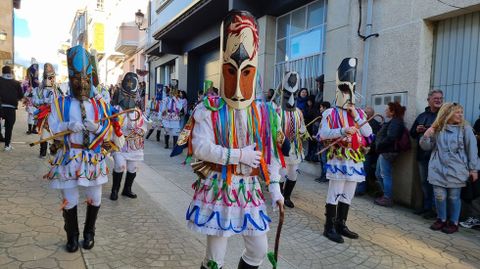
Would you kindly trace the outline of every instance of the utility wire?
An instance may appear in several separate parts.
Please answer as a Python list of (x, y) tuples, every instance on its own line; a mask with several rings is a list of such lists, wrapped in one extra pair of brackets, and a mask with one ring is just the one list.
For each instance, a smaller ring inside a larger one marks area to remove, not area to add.
[(467, 8), (456, 6), (452, 4), (445, 2), (441, 0), (436, 0), (439, 2), (450, 7), (457, 8), (457, 9), (461, 9), (470, 11), (472, 11)]
[(362, 35), (360, 32), (361, 25), (362, 19), (362, 0), (358, 0), (359, 8), (359, 21), (358, 25), (357, 34), (359, 37), (363, 39), (363, 41), (367, 40), (369, 38), (374, 36), (375, 37), (379, 37), (379, 34), (377, 33), (371, 34), (367, 36)]

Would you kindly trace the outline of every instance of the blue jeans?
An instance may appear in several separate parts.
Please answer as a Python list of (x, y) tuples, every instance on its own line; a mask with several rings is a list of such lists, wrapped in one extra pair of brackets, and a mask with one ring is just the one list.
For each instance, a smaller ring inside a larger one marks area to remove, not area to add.
[(423, 195), (423, 209), (428, 210), (432, 210), (435, 202), (435, 198), (433, 194), (433, 186), (427, 181), (428, 175), (428, 166), (429, 160), (424, 160), (426, 161), (419, 161), (418, 164), (420, 178), (421, 182), (421, 186)]
[(376, 174), (377, 179), (382, 186), (384, 194), (385, 197), (391, 199), (393, 194), (392, 187), (392, 163), (384, 158), (383, 154), (380, 154), (380, 155), (377, 162), (376, 170), (375, 174)]
[[(326, 166), (327, 162), (327, 155), (328, 149), (318, 156), (320, 164), (322, 168), (321, 173), (321, 178), (324, 179), (326, 178), (326, 174), (327, 170), (325, 166)], [(322, 150), (324, 147), (323, 143), (319, 142), (321, 143), (318, 143), (318, 151)]]
[[(447, 208), (448, 210), (448, 215), (450, 222), (454, 223), (458, 225), (461, 207), (461, 200), (460, 198), (461, 188), (446, 188), (434, 185), (433, 189), (436, 201), (436, 205), (438, 217), (440, 220), (445, 221), (447, 220)], [(448, 206), (447, 203), (447, 197), (448, 199)]]

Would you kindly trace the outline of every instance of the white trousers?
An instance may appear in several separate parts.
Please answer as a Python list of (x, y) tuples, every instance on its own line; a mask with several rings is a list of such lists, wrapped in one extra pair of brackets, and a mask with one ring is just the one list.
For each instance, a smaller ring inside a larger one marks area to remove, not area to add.
[[(248, 264), (253, 266), (257, 266), (261, 265), (266, 255), (268, 247), (267, 237), (266, 233), (259, 236), (243, 236), (245, 247), (242, 255), (242, 259)], [(224, 259), (227, 247), (228, 237), (223, 237), (217, 236), (207, 235), (207, 243), (206, 256), (203, 262), (203, 266), (207, 268), (207, 264), (209, 260), (215, 261), (220, 269), (224, 264)]]
[(295, 181), (297, 180), (298, 172), (297, 172), (299, 165), (297, 164), (288, 164), (287, 163), (286, 168), (283, 168), (280, 170), (281, 180), (279, 181), (284, 182), (285, 178), (291, 181)]
[(340, 202), (350, 204), (354, 196), (357, 183), (356, 181), (334, 180), (330, 179), (329, 184), (327, 196), (326, 203), (336, 205)]
[(137, 169), (137, 161), (126, 160), (125, 157), (120, 154), (115, 154), (114, 159), (114, 171), (118, 173), (124, 172), (126, 168), (126, 170), (131, 173), (135, 173)]
[[(87, 200), (91, 201), (91, 205), (95, 206), (99, 206), (101, 204), (102, 186), (103, 185), (99, 185), (95, 186), (83, 187), (81, 188), (85, 188), (85, 194), (87, 198)], [(67, 205), (66, 203), (65, 209), (70, 209), (74, 207), (78, 204), (79, 196), (79, 192), (78, 187), (72, 187), (74, 188), (69, 188), (61, 190), (63, 198), (67, 200)]]

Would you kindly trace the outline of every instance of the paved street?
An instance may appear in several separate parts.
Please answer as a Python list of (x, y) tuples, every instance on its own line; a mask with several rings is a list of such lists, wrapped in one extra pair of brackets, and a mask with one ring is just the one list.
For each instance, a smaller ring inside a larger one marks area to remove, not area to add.
[[(193, 193), (191, 186), (194, 178), (190, 168), (182, 165), (183, 157), (168, 158), (169, 151), (163, 149), (163, 144), (152, 140), (146, 142), (145, 162), (141, 164), (133, 190), (140, 196), (136, 201), (121, 197), (115, 202), (109, 201), (110, 182), (104, 188), (103, 200), (97, 224), (95, 246), (92, 250), (84, 250), (71, 254), (64, 251), (65, 235), (60, 208), (60, 194), (48, 188), (48, 184), (42, 177), (48, 169), (47, 161), (38, 158), (38, 148), (31, 148), (22, 142), (32, 142), (38, 137), (25, 135), (25, 114), (19, 110), (14, 137), (14, 151), (8, 153), (0, 151), (0, 238), (0, 268), (198, 268), (205, 249), (204, 237), (186, 230), (185, 211)], [(369, 197), (356, 198), (349, 219), (349, 228), (360, 233), (360, 240), (348, 240), (343, 244), (332, 243), (322, 236), (324, 217), (324, 201), (327, 185), (314, 182), (312, 176), (302, 173), (292, 198), (297, 207), (287, 210), (281, 240), (279, 268), (480, 268), (480, 231), (463, 229), (452, 236), (432, 231), (428, 227), (432, 223), (414, 215), (404, 207), (384, 208), (375, 206)], [(235, 237), (230, 240), (226, 268), (235, 268), (243, 245), (241, 238)], [(273, 212), (273, 226), (269, 238), (272, 251), (277, 218)], [(82, 232), (85, 206), (81, 204), (79, 215), (80, 230)], [(266, 259), (261, 268), (272, 268)]]

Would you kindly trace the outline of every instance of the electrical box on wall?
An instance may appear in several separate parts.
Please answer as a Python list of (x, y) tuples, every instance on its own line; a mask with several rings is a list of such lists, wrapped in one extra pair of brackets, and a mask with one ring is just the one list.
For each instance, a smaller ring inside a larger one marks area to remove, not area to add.
[(407, 98), (408, 97), (407, 92), (398, 92), (394, 93), (374, 94), (371, 97), (371, 105), (373, 109), (374, 109), (376, 113), (384, 114), (385, 108), (386, 105), (390, 102), (398, 102), (403, 106), (407, 106), (408, 101)]

